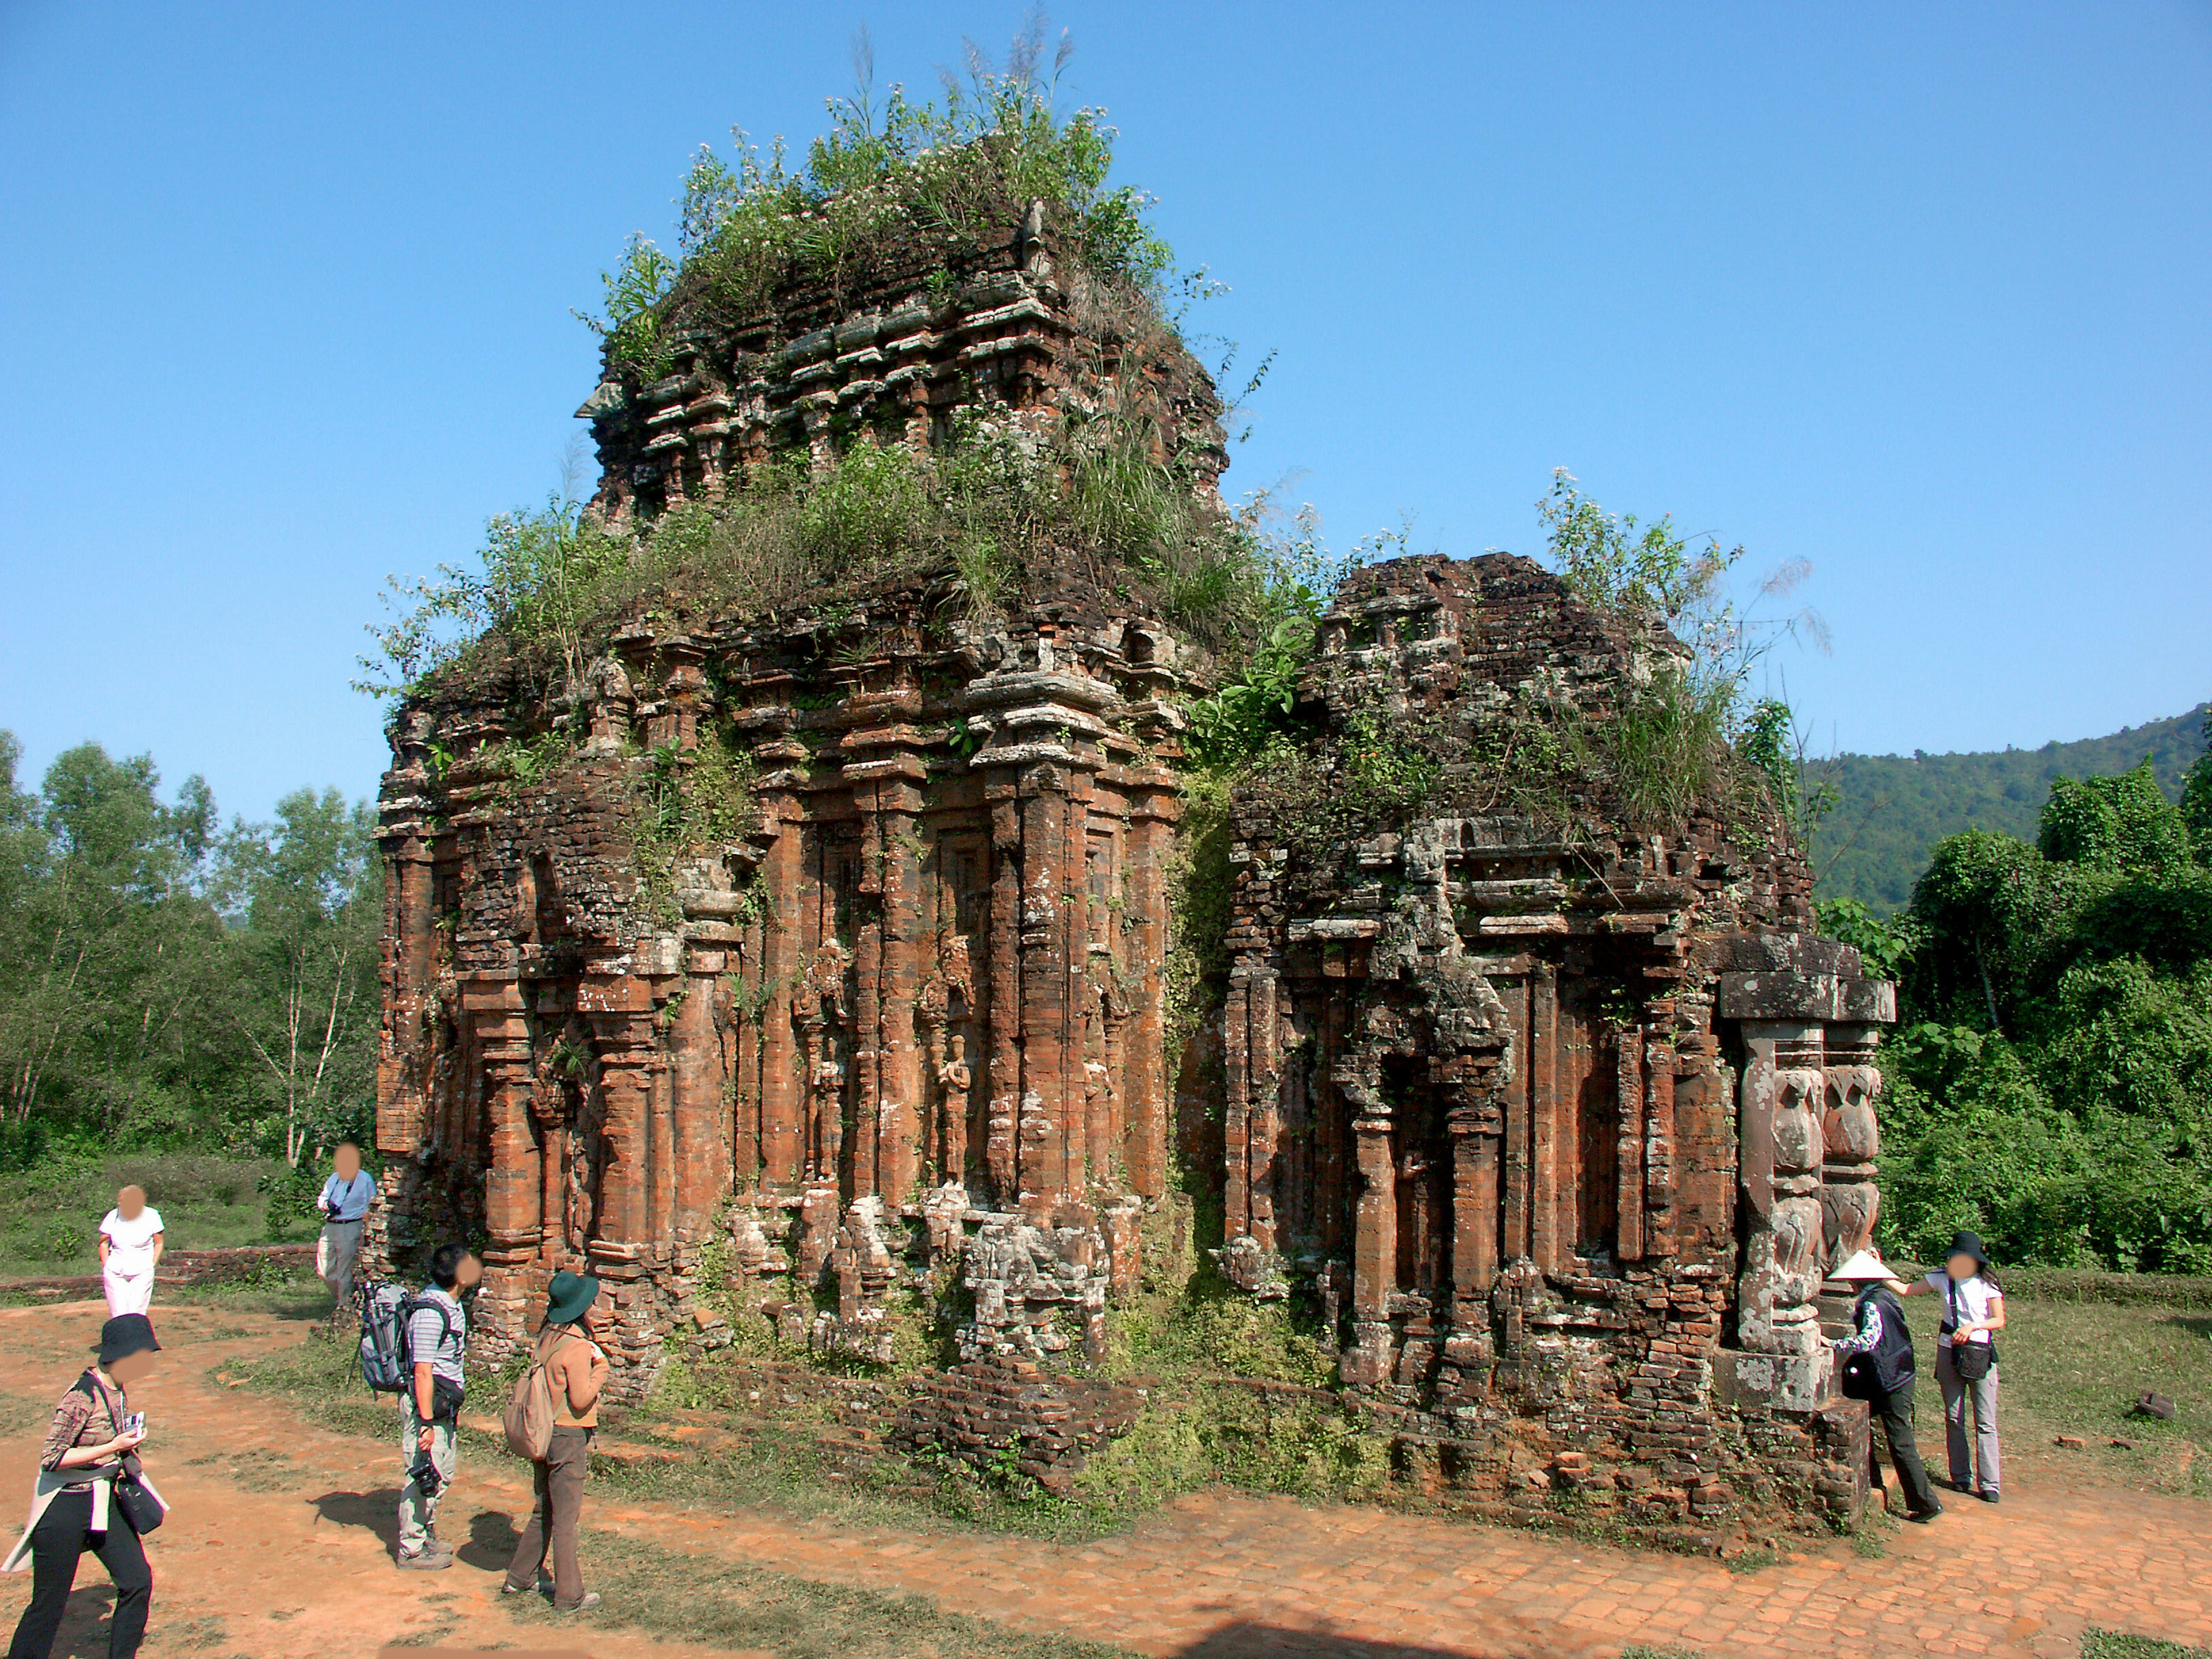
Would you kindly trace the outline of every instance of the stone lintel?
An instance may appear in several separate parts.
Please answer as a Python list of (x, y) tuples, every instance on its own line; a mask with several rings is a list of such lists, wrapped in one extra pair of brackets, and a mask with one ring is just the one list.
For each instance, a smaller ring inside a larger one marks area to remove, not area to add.
[(1845, 1018), (1844, 982), (1832, 975), (1771, 971), (1758, 973), (1725, 973), (1721, 975), (1717, 1011), (1722, 1018), (1746, 1021), (1786, 1023), (1823, 1023)]
[(890, 779), (904, 779), (917, 783), (924, 781), (927, 775), (927, 764), (920, 756), (901, 755), (884, 759), (848, 763), (842, 768), (842, 779), (847, 782), (866, 782)]
[(1120, 702), (1119, 694), (1110, 684), (1083, 675), (1035, 672), (992, 675), (973, 684), (964, 691), (963, 706), (971, 710), (998, 708), (1028, 702), (1046, 703), (1066, 702), (1096, 711), (1113, 707)]

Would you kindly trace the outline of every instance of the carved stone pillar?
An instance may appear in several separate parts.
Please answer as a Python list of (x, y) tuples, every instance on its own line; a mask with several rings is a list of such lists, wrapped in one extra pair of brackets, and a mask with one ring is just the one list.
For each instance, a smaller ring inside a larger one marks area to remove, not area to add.
[(1674, 1157), (1676, 1137), (1674, 1090), (1677, 1062), (1675, 1050), (1654, 1040), (1646, 1046), (1644, 1153), (1644, 1249), (1646, 1258), (1668, 1257), (1676, 1254), (1674, 1217)]
[(1391, 1147), (1391, 1124), (1388, 1116), (1362, 1115), (1353, 1121), (1355, 1157), (1361, 1183), (1356, 1203), (1352, 1282), (1352, 1343), (1339, 1361), (1343, 1382), (1355, 1387), (1376, 1387), (1390, 1380), (1395, 1359), (1393, 1334), (1389, 1320), (1389, 1302), (1396, 1282), (1396, 1171)]
[(512, 981), (472, 981), (463, 994), (484, 1069), (483, 1085), (489, 1142), (489, 1166), (485, 1174), (485, 1224), (489, 1241), (485, 1258), (489, 1265), (511, 1265), (528, 1259), (538, 1243), (541, 1170), (531, 1123), (532, 1049), (519, 987)]
[(992, 878), (988, 970), (990, 989), (985, 1165), (994, 1204), (1006, 1209), (1017, 1203), (1016, 1132), (1021, 1088), (1021, 915), (1024, 874), (1020, 810), (1011, 778), (986, 787), (992, 805)]
[(559, 1267), (564, 1261), (566, 1200), (572, 1103), (569, 1087), (561, 1073), (558, 1044), (538, 1054), (533, 1065), (530, 1111), (538, 1132), (540, 1181), (538, 1261), (547, 1268)]
[(601, 1130), (603, 1163), (592, 1249), (594, 1261), (635, 1261), (647, 1237), (653, 1066), (655, 1056), (650, 991), (646, 981), (627, 977), (585, 981), (578, 988), (579, 1008), (592, 1020), (601, 1054), (600, 1092), (605, 1114)]
[(1823, 1271), (1829, 1271), (1870, 1244), (1879, 1211), (1880, 1194), (1875, 1182), (1879, 1148), (1878, 1103), (1883, 1079), (1873, 1059), (1880, 1032), (1875, 1026), (1840, 1024), (1829, 1028), (1823, 1116), (1824, 1156), (1820, 1195), (1823, 1225)]
[(1021, 1085), (1016, 1127), (1018, 1201), (1024, 1209), (1048, 1210), (1066, 1194), (1068, 1138), (1066, 1038), (1068, 1026), (1067, 938), (1069, 921), (1063, 896), (1066, 806), (1064, 776), (1051, 764), (1038, 764), (1025, 770), (1020, 783), (1023, 860), (1019, 944)]
[(1170, 852), (1179, 807), (1171, 787), (1152, 788), (1131, 800), (1127, 902), (1139, 925), (1125, 935), (1131, 991), (1127, 1063), (1123, 1069), (1123, 1163), (1136, 1192), (1151, 1199), (1166, 1192), (1168, 1176), (1168, 1080), (1179, 1057), (1165, 1054), (1165, 957), (1167, 919), (1164, 864)]
[(732, 1167), (723, 1099), (729, 1079), (715, 1010), (719, 970), (725, 958), (720, 951), (692, 951), (683, 985), (683, 1000), (670, 1028), (670, 1081), (673, 1106), (671, 1139), (674, 1199), (671, 1221), (675, 1239), (687, 1243), (706, 1238), (716, 1208), (730, 1191)]
[[(795, 1026), (795, 982), (801, 974), (803, 951), (794, 916), (770, 915), (762, 924), (761, 952), (749, 989), (758, 1005), (757, 1078), (755, 1103), (760, 1182), (790, 1190), (805, 1178), (811, 1076)], [(763, 772), (753, 786), (763, 818), (763, 835), (771, 836), (758, 878), (766, 891), (787, 906), (801, 889), (804, 858), (798, 765), (809, 755), (805, 744), (786, 736), (757, 746), (752, 752)]]
[(1826, 1370), (1815, 1300), (1824, 1267), (1820, 1249), (1820, 1170), (1823, 1146), (1817, 1111), (1825, 1090), (1819, 1025), (1747, 1021), (1742, 1028), (1747, 1059), (1739, 1116), (1742, 1189), (1752, 1219), (1739, 1280), (1738, 1328), (1743, 1350), (1773, 1357), (1771, 1398), (1787, 1409), (1811, 1410), (1825, 1394)]

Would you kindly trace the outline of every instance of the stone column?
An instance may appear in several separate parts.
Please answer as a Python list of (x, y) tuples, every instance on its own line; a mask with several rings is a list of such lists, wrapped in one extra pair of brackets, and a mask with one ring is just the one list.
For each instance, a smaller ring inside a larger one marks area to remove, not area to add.
[(669, 1141), (673, 1191), (670, 1227), (676, 1240), (692, 1243), (706, 1237), (716, 1208), (731, 1190), (732, 1158), (727, 1140), (723, 1097), (728, 1079), (714, 1006), (718, 977), (725, 960), (722, 951), (694, 948), (690, 951), (681, 1002), (669, 1030), (669, 1076), (672, 1109)]
[(1021, 1089), (1016, 1124), (1018, 1198), (1024, 1209), (1048, 1210), (1066, 1194), (1068, 1135), (1066, 1066), (1068, 917), (1063, 898), (1066, 804), (1065, 780), (1052, 764), (1027, 768), (1021, 781), (1023, 866), (1020, 927), (1020, 997)]
[(1556, 971), (1551, 963), (1538, 963), (1531, 978), (1529, 1115), (1528, 1252), (1540, 1271), (1558, 1272), (1563, 1264), (1559, 1236), (1560, 1125), (1564, 1116), (1559, 1080), (1559, 1012)]
[(599, 1082), (605, 1117), (601, 1129), (605, 1157), (592, 1244), (592, 1257), (599, 1260), (605, 1245), (610, 1260), (634, 1260), (647, 1237), (653, 1064), (655, 1057), (651, 994), (646, 981), (629, 977), (585, 980), (578, 988), (579, 1009), (592, 1020), (601, 1058)]
[[(793, 1190), (805, 1176), (807, 1117), (811, 1083), (794, 1025), (794, 983), (802, 970), (802, 945), (794, 915), (781, 914), (768, 916), (762, 927), (762, 951), (756, 969), (756, 993), (765, 1000), (759, 1016), (757, 1107), (761, 1181), (764, 1185)], [(756, 747), (754, 756), (763, 770), (753, 788), (763, 813), (763, 834), (773, 833), (759, 878), (777, 905), (788, 908), (802, 889), (803, 867), (802, 811), (797, 792), (803, 779), (794, 767), (809, 754), (803, 744), (786, 737)]]
[[(853, 1190), (855, 1196), (881, 1192), (882, 1108), (880, 1064), (885, 1013), (881, 991), (884, 969), (883, 927), (878, 920), (860, 926), (855, 941), (854, 1011), (854, 1043), (851, 1056), (854, 1125), (851, 1159)], [(870, 854), (864, 847), (862, 863), (866, 872)], [(863, 874), (863, 892), (866, 891), (867, 875)]]
[(889, 763), (903, 769), (900, 778), (877, 786), (886, 853), (883, 898), (884, 951), (880, 990), (878, 1165), (881, 1193), (892, 1211), (912, 1200), (921, 1188), (923, 1153), (921, 1117), (925, 1084), (915, 1015), (921, 977), (922, 848), (919, 836), (923, 763), (918, 755), (902, 755)]
[[(1820, 1336), (1817, 1297), (1829, 1263), (1822, 1187), (1829, 1137), (1823, 1120), (1831, 1090), (1825, 1039), (1831, 1023), (1869, 1026), (1893, 1018), (1893, 988), (1860, 978), (1857, 951), (1831, 940), (1796, 935), (1746, 935), (1729, 940), (1731, 970), (1722, 973), (1716, 1012), (1738, 1021), (1745, 1060), (1738, 1119), (1739, 1176), (1748, 1218), (1737, 1282), (1738, 1383), (1747, 1392), (1790, 1411), (1814, 1411), (1830, 1393), (1832, 1368)], [(1839, 1117), (1838, 1130), (1854, 1152), (1872, 1118), (1855, 1108)], [(1863, 1039), (1844, 1050), (1855, 1059), (1865, 1048)]]
[(1499, 1264), (1498, 1238), (1501, 1118), (1495, 1106), (1462, 1104), (1453, 1107), (1448, 1120), (1453, 1157), (1454, 1207), (1451, 1260), (1455, 1326), (1487, 1328), (1486, 1297)]
[(421, 1143), (426, 1129), (421, 1057), (428, 1030), (435, 933), (434, 864), (428, 842), (410, 832), (403, 825), (381, 838), (386, 850), (386, 922), (383, 969), (387, 988), (378, 1064), (376, 1141), (380, 1152), (412, 1155)]
[(1227, 1048), (1227, 1101), (1225, 1139), (1229, 1171), (1227, 1224), (1231, 1236), (1249, 1236), (1268, 1259), (1279, 1249), (1274, 1204), (1275, 1168), (1280, 1130), (1277, 978), (1265, 969), (1241, 968), (1232, 972)]
[(1874, 1060), (1881, 1030), (1875, 1024), (1839, 1023), (1828, 1028), (1822, 1127), (1824, 1152), (1820, 1194), (1823, 1229), (1823, 1270), (1829, 1271), (1870, 1244), (1879, 1211), (1879, 1191), (1875, 1183), (1879, 1146), (1878, 1105), (1883, 1079)]
[(1786, 1410), (1811, 1410), (1825, 1395), (1826, 1369), (1815, 1300), (1822, 1273), (1819, 1193), (1822, 1143), (1817, 1113), (1826, 1084), (1820, 1068), (1822, 1030), (1818, 1024), (1746, 1021), (1742, 1031), (1747, 1057), (1739, 1115), (1742, 1189), (1752, 1219), (1739, 1280), (1738, 1323), (1740, 1345), (1747, 1352), (1772, 1356), (1772, 1399)]
[(1362, 1185), (1356, 1202), (1352, 1285), (1352, 1345), (1340, 1358), (1340, 1374), (1347, 1386), (1372, 1388), (1390, 1381), (1395, 1363), (1393, 1333), (1389, 1320), (1389, 1298), (1396, 1287), (1396, 1170), (1391, 1150), (1391, 1123), (1386, 1115), (1360, 1115), (1352, 1122), (1357, 1166)]
[(1645, 1138), (1644, 1042), (1642, 1031), (1631, 1028), (1619, 1031), (1617, 1042), (1616, 1088), (1618, 1109), (1617, 1139), (1617, 1256), (1623, 1261), (1639, 1261), (1646, 1255), (1644, 1155)]
[(1670, 1257), (1676, 1253), (1674, 1229), (1674, 1149), (1676, 1135), (1674, 1101), (1676, 1054), (1672, 1047), (1664, 1045), (1655, 1033), (1646, 1044), (1644, 1160), (1644, 1251), (1646, 1258)]
[(1154, 787), (1132, 798), (1126, 904), (1139, 925), (1124, 933), (1134, 986), (1125, 1043), (1127, 1060), (1123, 1068), (1123, 1161), (1133, 1188), (1145, 1198), (1158, 1197), (1166, 1191), (1169, 1162), (1168, 1080), (1176, 1057), (1166, 1055), (1164, 959), (1169, 924), (1164, 868), (1179, 811), (1176, 796), (1167, 788)]
[(1022, 1082), (1020, 937), (1023, 883), (1021, 815), (1012, 778), (986, 785), (992, 808), (992, 881), (988, 971), (989, 989), (985, 1165), (994, 1205), (1003, 1210), (1016, 1206), (1018, 1196), (1015, 1136)]
[(562, 1265), (564, 1255), (570, 1092), (555, 1064), (554, 1048), (550, 1047), (533, 1061), (530, 1114), (538, 1129), (540, 1182), (538, 1261), (550, 1270)]
[(490, 1241), (485, 1261), (523, 1261), (533, 1253), (538, 1239), (541, 1170), (531, 1124), (532, 1050), (520, 988), (514, 981), (478, 978), (464, 989), (464, 1005), (473, 1024), (476, 1046), (483, 1059), (489, 1135), (489, 1166), (484, 1175), (486, 1230)]

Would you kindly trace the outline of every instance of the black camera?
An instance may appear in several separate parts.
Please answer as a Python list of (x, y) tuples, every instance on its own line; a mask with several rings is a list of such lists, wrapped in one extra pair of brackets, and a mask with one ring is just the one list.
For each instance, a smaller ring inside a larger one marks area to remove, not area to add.
[(422, 1452), (409, 1472), (410, 1480), (425, 1498), (434, 1498), (445, 1482), (428, 1453)]

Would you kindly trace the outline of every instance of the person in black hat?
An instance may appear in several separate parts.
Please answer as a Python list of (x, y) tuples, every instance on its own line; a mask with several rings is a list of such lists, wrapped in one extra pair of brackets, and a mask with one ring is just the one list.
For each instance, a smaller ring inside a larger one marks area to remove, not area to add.
[(131, 1659), (143, 1641), (150, 1601), (151, 1573), (125, 1502), (112, 1487), (125, 1475), (157, 1506), (166, 1507), (141, 1470), (136, 1450), (144, 1437), (143, 1420), (130, 1413), (125, 1390), (152, 1370), (160, 1346), (144, 1313), (127, 1313), (107, 1319), (101, 1332), (96, 1360), (61, 1398), (41, 1455), (29, 1523), (4, 1564), (4, 1571), (19, 1571), (27, 1559), (33, 1571), (33, 1593), (8, 1649), (8, 1659), (49, 1659), (83, 1550), (97, 1552), (116, 1590), (108, 1642), (110, 1659)]
[(561, 1612), (584, 1611), (599, 1604), (599, 1595), (584, 1591), (578, 1554), (578, 1532), (599, 1399), (609, 1374), (609, 1362), (594, 1339), (599, 1280), (562, 1269), (550, 1280), (547, 1309), (536, 1340), (532, 1363), (544, 1369), (556, 1408), (545, 1458), (532, 1462), (535, 1505), (507, 1571), (503, 1593), (520, 1595), (534, 1590), (549, 1553), (553, 1563), (553, 1606)]
[(1898, 1292), (1904, 1288), (1872, 1249), (1862, 1251), (1828, 1274), (1831, 1280), (1860, 1285), (1854, 1304), (1855, 1334), (1831, 1343), (1838, 1358), (1845, 1362), (1842, 1387), (1847, 1396), (1868, 1400), (1870, 1414), (1870, 1472), (1874, 1489), (1883, 1489), (1879, 1457), (1871, 1443), (1872, 1426), (1880, 1426), (1905, 1497), (1908, 1520), (1925, 1524), (1943, 1512), (1918, 1453), (1912, 1410), (1916, 1368), (1912, 1340)]
[[(2000, 1500), (2001, 1455), (1996, 1423), (1999, 1380), (1994, 1333), (2006, 1328), (2004, 1298), (1978, 1235), (1960, 1230), (1950, 1243), (1944, 1271), (1929, 1273), (1905, 1290), (1905, 1296), (1925, 1293), (1943, 1297), (1945, 1304), (1939, 1331), (1937, 1376), (1944, 1401), (1950, 1486), (1958, 1492), (1974, 1493), (1992, 1505)], [(1974, 1431), (1968, 1434), (1969, 1404)]]

